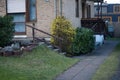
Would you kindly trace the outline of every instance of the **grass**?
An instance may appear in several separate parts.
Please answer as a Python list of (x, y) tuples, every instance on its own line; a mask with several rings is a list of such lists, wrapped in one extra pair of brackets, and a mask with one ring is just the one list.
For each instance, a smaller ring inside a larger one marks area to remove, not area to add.
[(25, 53), (20, 57), (0, 57), (0, 80), (51, 80), (56, 77), (56, 75), (60, 74), (62, 72), (74, 64), (79, 60), (77, 59), (67, 58), (67, 57), (60, 55), (50, 50), (44, 46), (40, 46), (38, 47), (31, 52), (29, 53)]
[(120, 38), (112, 38), (108, 37), (105, 39), (110, 40), (119, 40), (120, 42)]
[(117, 68), (118, 70), (119, 64), (120, 60), (119, 62), (120, 58), (119, 60), (120, 56), (120, 44), (118, 44), (112, 53), (105, 61), (99, 68), (96, 73), (93, 77), (92, 80), (110, 80), (110, 78), (111, 78), (114, 73), (115, 75)]

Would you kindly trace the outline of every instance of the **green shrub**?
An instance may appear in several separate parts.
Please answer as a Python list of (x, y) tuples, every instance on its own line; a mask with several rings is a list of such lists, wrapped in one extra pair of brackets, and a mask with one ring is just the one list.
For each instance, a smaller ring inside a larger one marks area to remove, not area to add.
[[(70, 24), (70, 20), (69, 22), (65, 17), (61, 16), (63, 17), (58, 17), (53, 21), (51, 31), (52, 35), (56, 36), (57, 37), (59, 38), (51, 38), (52, 45), (53, 44), (58, 46), (63, 50), (61, 51), (66, 51), (67, 53), (71, 53), (71, 47), (73, 40), (73, 39), (75, 32), (74, 27), (73, 29), (71, 22)], [(61, 39), (63, 40), (60, 40)]]
[(94, 48), (94, 42), (93, 31), (89, 29), (85, 28), (77, 28), (76, 30), (76, 34), (74, 38), (74, 41), (72, 47), (73, 53), (76, 55), (80, 55), (82, 53), (86, 53), (91, 52)]
[(14, 34), (14, 25), (12, 21), (13, 21), (13, 18), (10, 16), (3, 16), (5, 17), (0, 17), (0, 46), (2, 47), (8, 44), (8, 42), (9, 44), (12, 39)]

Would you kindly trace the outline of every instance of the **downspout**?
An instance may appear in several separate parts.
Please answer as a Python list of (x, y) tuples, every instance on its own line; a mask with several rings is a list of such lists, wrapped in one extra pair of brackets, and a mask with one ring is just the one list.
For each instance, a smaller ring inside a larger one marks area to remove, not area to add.
[(62, 16), (62, 0), (60, 0), (60, 16)]
[(102, 0), (101, 2), (101, 20), (102, 18)]
[(98, 7), (97, 5), (98, 9), (98, 17), (99, 19), (100, 11), (99, 13), (100, 8), (99, 1), (98, 2)]
[(54, 0), (54, 11), (55, 19), (57, 16), (57, 2), (58, 1)]
[(6, 8), (6, 16), (8, 12), (7, 11), (7, 0), (5, 0)]

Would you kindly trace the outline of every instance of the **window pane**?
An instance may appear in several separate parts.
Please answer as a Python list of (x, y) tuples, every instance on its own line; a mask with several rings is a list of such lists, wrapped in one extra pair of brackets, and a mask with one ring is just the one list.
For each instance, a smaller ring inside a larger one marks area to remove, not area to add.
[(15, 32), (25, 32), (25, 14), (23, 13), (16, 13), (18, 14), (12, 13), (14, 14), (9, 14), (7, 15), (13, 16), (13, 21), (15, 24), (14, 29), (15, 27)]
[(102, 13), (107, 13), (107, 7), (102, 7)]
[(30, 12), (29, 10), (30, 14), (29, 17), (30, 15), (30, 21), (32, 21), (36, 20), (36, 1), (34, 0), (30, 0)]
[(119, 5), (115, 5), (114, 10), (116, 12), (120, 12), (120, 6)]
[(25, 32), (25, 23), (15, 23), (15, 32)]
[(25, 22), (25, 15), (23, 14), (10, 14), (8, 15), (13, 16), (13, 22)]

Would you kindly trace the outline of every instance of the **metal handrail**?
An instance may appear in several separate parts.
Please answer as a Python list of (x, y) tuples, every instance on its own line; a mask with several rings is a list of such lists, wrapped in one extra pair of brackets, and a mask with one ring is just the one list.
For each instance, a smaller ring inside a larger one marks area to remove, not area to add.
[(38, 29), (33, 26), (29, 25), (25, 25), (28, 27), (32, 28), (32, 32), (33, 40), (35, 39), (35, 31), (33, 30), (36, 30), (47, 35), (48, 35), (52, 37), (60, 40), (63, 41), (63, 39), (56, 36), (50, 34), (42, 30)]

